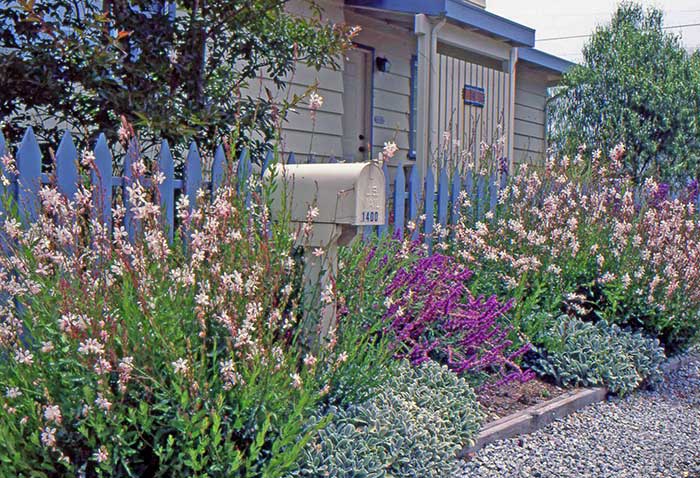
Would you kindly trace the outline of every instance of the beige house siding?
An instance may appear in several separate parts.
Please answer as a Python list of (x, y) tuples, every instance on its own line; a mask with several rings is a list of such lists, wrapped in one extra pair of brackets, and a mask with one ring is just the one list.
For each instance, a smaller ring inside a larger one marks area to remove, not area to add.
[[(317, 111), (315, 123), (312, 118), (307, 99), (302, 100), (288, 115), (281, 132), (281, 148), (285, 155), (293, 151), (298, 161), (303, 162), (311, 155), (322, 159), (342, 156), (342, 134), (343, 94), (342, 61), (340, 61), (340, 69), (324, 68), (319, 70), (300, 63), (295, 72), (285, 79), (286, 87), (279, 90), (263, 71), (259, 81), (253, 82), (241, 92), (252, 97), (266, 97), (266, 87), (276, 100), (292, 99), (294, 95), (303, 96), (311, 86), (318, 85), (318, 92), (324, 99), (322, 108)], [(344, 23), (343, 4), (342, 0), (320, 0), (318, 3), (323, 10), (324, 19), (336, 23)], [(294, 0), (285, 7), (293, 14), (308, 15), (308, 4), (299, 0)]]
[(546, 122), (546, 99), (548, 79), (546, 74), (520, 63), (517, 68), (515, 104), (514, 147), (514, 164), (521, 164), (525, 163), (532, 164), (543, 162), (546, 150), (545, 128)]

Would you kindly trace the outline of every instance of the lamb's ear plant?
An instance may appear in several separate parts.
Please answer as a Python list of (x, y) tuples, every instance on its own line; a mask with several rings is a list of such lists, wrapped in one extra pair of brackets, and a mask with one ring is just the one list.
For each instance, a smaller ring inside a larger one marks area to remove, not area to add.
[(383, 385), (374, 390), (371, 397), (363, 403), (342, 407), (334, 407), (321, 411), (319, 417), (333, 416), (332, 422), (305, 448), (296, 468), (288, 475), (296, 477), (318, 477), (353, 478), (358, 476), (396, 478), (421, 476), (438, 478), (457, 475), (460, 465), (456, 455), (465, 446), (469, 445), (478, 432), (483, 417), (474, 393), (467, 382), (445, 367), (431, 361), (414, 367), (404, 360), (390, 374)]
[(657, 339), (645, 337), (642, 333), (625, 330), (616, 325), (609, 325), (602, 321), (595, 324), (566, 316), (562, 316), (557, 319), (557, 324), (548, 330), (549, 342), (547, 348), (541, 349), (541, 356), (534, 360), (530, 367), (542, 375), (552, 377), (558, 384), (566, 386), (606, 386), (611, 392), (621, 395), (627, 394), (644, 384), (652, 386), (662, 380), (661, 365), (665, 359), (665, 354)]
[(95, 191), (86, 186), (94, 160), (88, 152), (83, 158), (85, 183), (72, 198), (65, 198), (55, 186), (44, 186), (40, 193), (41, 209), (36, 221), (26, 226), (10, 212), (0, 217), (5, 249), (0, 254), (0, 382), (3, 386), (0, 401), (0, 476), (85, 476), (124, 477), (147, 476), (236, 477), (281, 476), (326, 420), (306, 423), (321, 401), (334, 394), (342, 402), (343, 375), (358, 369), (372, 376), (372, 361), (362, 355), (365, 343), (379, 344), (362, 329), (347, 329), (327, 346), (310, 352), (299, 343), (299, 299), (294, 280), (298, 266), (292, 255), (294, 242), (284, 215), (271, 222), (264, 187), (247, 201), (234, 182), (225, 184), (212, 198), (201, 192), (195, 205), (182, 195), (177, 204), (177, 232), (170, 243), (155, 188), (162, 176), (139, 160), (133, 164), (133, 178), (124, 195), (132, 213), (126, 220), (123, 206), (114, 206), (112, 231), (95, 214)]

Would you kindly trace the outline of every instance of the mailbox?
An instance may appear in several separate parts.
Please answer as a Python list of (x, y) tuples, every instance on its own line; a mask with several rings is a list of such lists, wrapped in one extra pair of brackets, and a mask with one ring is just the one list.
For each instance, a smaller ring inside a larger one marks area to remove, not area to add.
[[(266, 171), (266, 177), (273, 176), (277, 185), (272, 198), (272, 219), (280, 213), (285, 205), (290, 216), (291, 226), (297, 234), (297, 244), (304, 247), (305, 260), (304, 286), (307, 290), (306, 297), (318, 297), (318, 291), (322, 291), (331, 285), (337, 273), (338, 245), (345, 245), (360, 232), (359, 226), (372, 226), (386, 224), (386, 185), (384, 173), (377, 161), (363, 163), (274, 165)], [(319, 330), (322, 339), (327, 337), (329, 330), (335, 326), (335, 303), (327, 304), (307, 304), (306, 311), (321, 306)], [(305, 234), (301, 233), (302, 228), (309, 220), (309, 211), (315, 207), (318, 212), (311, 220), (311, 231)], [(322, 248), (324, 253), (319, 259), (311, 254), (316, 248)]]
[(385, 208), (386, 186), (383, 172), (377, 161), (363, 163), (278, 165), (267, 174), (275, 174), (278, 185), (273, 201), (273, 213), (278, 212), (281, 207), (282, 194), (286, 194), (291, 222), (306, 222), (309, 207), (318, 207), (318, 216), (314, 219), (314, 223), (349, 225), (356, 226), (385, 224)]

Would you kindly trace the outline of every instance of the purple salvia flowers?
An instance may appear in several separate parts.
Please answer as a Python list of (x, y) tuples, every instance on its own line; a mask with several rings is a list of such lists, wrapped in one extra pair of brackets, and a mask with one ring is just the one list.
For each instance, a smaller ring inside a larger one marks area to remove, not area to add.
[(529, 349), (529, 344), (512, 351), (513, 342), (508, 338), (511, 328), (501, 326), (498, 321), (513, 305), (513, 301), (501, 302), (494, 296), (488, 298), (472, 296), (467, 286), (473, 272), (459, 264), (451, 257), (439, 254), (434, 254), (416, 261), (409, 269), (399, 269), (384, 294), (392, 300), (386, 314), (386, 321), (401, 344), (399, 356), (410, 359), (414, 365), (433, 358), (445, 361), (452, 370), (458, 373), (477, 371), (495, 372), (499, 377), (498, 383), (517, 379), (525, 381), (532, 375), (522, 371), (514, 361)]

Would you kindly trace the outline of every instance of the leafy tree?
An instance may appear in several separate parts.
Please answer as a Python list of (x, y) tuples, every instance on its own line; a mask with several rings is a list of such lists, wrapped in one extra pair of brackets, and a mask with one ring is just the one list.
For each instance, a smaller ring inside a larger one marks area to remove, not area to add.
[(566, 73), (561, 86), (555, 93), (550, 103), (550, 142), (559, 153), (572, 153), (581, 145), (588, 145), (606, 152), (622, 141), (626, 147), (625, 165), (630, 173), (638, 180), (652, 173), (670, 181), (682, 181), (699, 175), (700, 153), (700, 56), (687, 53), (681, 45), (679, 37), (663, 30), (663, 12), (654, 8), (646, 9), (634, 3), (623, 3), (618, 8), (609, 25), (598, 27), (583, 49), (584, 61)]
[(7, 121), (5, 132), (15, 142), (24, 126), (32, 125), (41, 139), (54, 141), (67, 125), (91, 138), (99, 131), (115, 134), (121, 115), (142, 129), (141, 142), (154, 144), (161, 137), (182, 142), (183, 135), (209, 147), (236, 126), (240, 137), (258, 137), (258, 147), (271, 138), (286, 109), (296, 98), (276, 101), (270, 91), (254, 80), (263, 72), (281, 88), (298, 61), (318, 68), (325, 66), (337, 67), (341, 52), (350, 45), (354, 29), (324, 21), (320, 8), (311, 0), (307, 1), (309, 16), (295, 16), (285, 9), (288, 0), (102, 0), (18, 0), (0, 4), (0, 117)]

